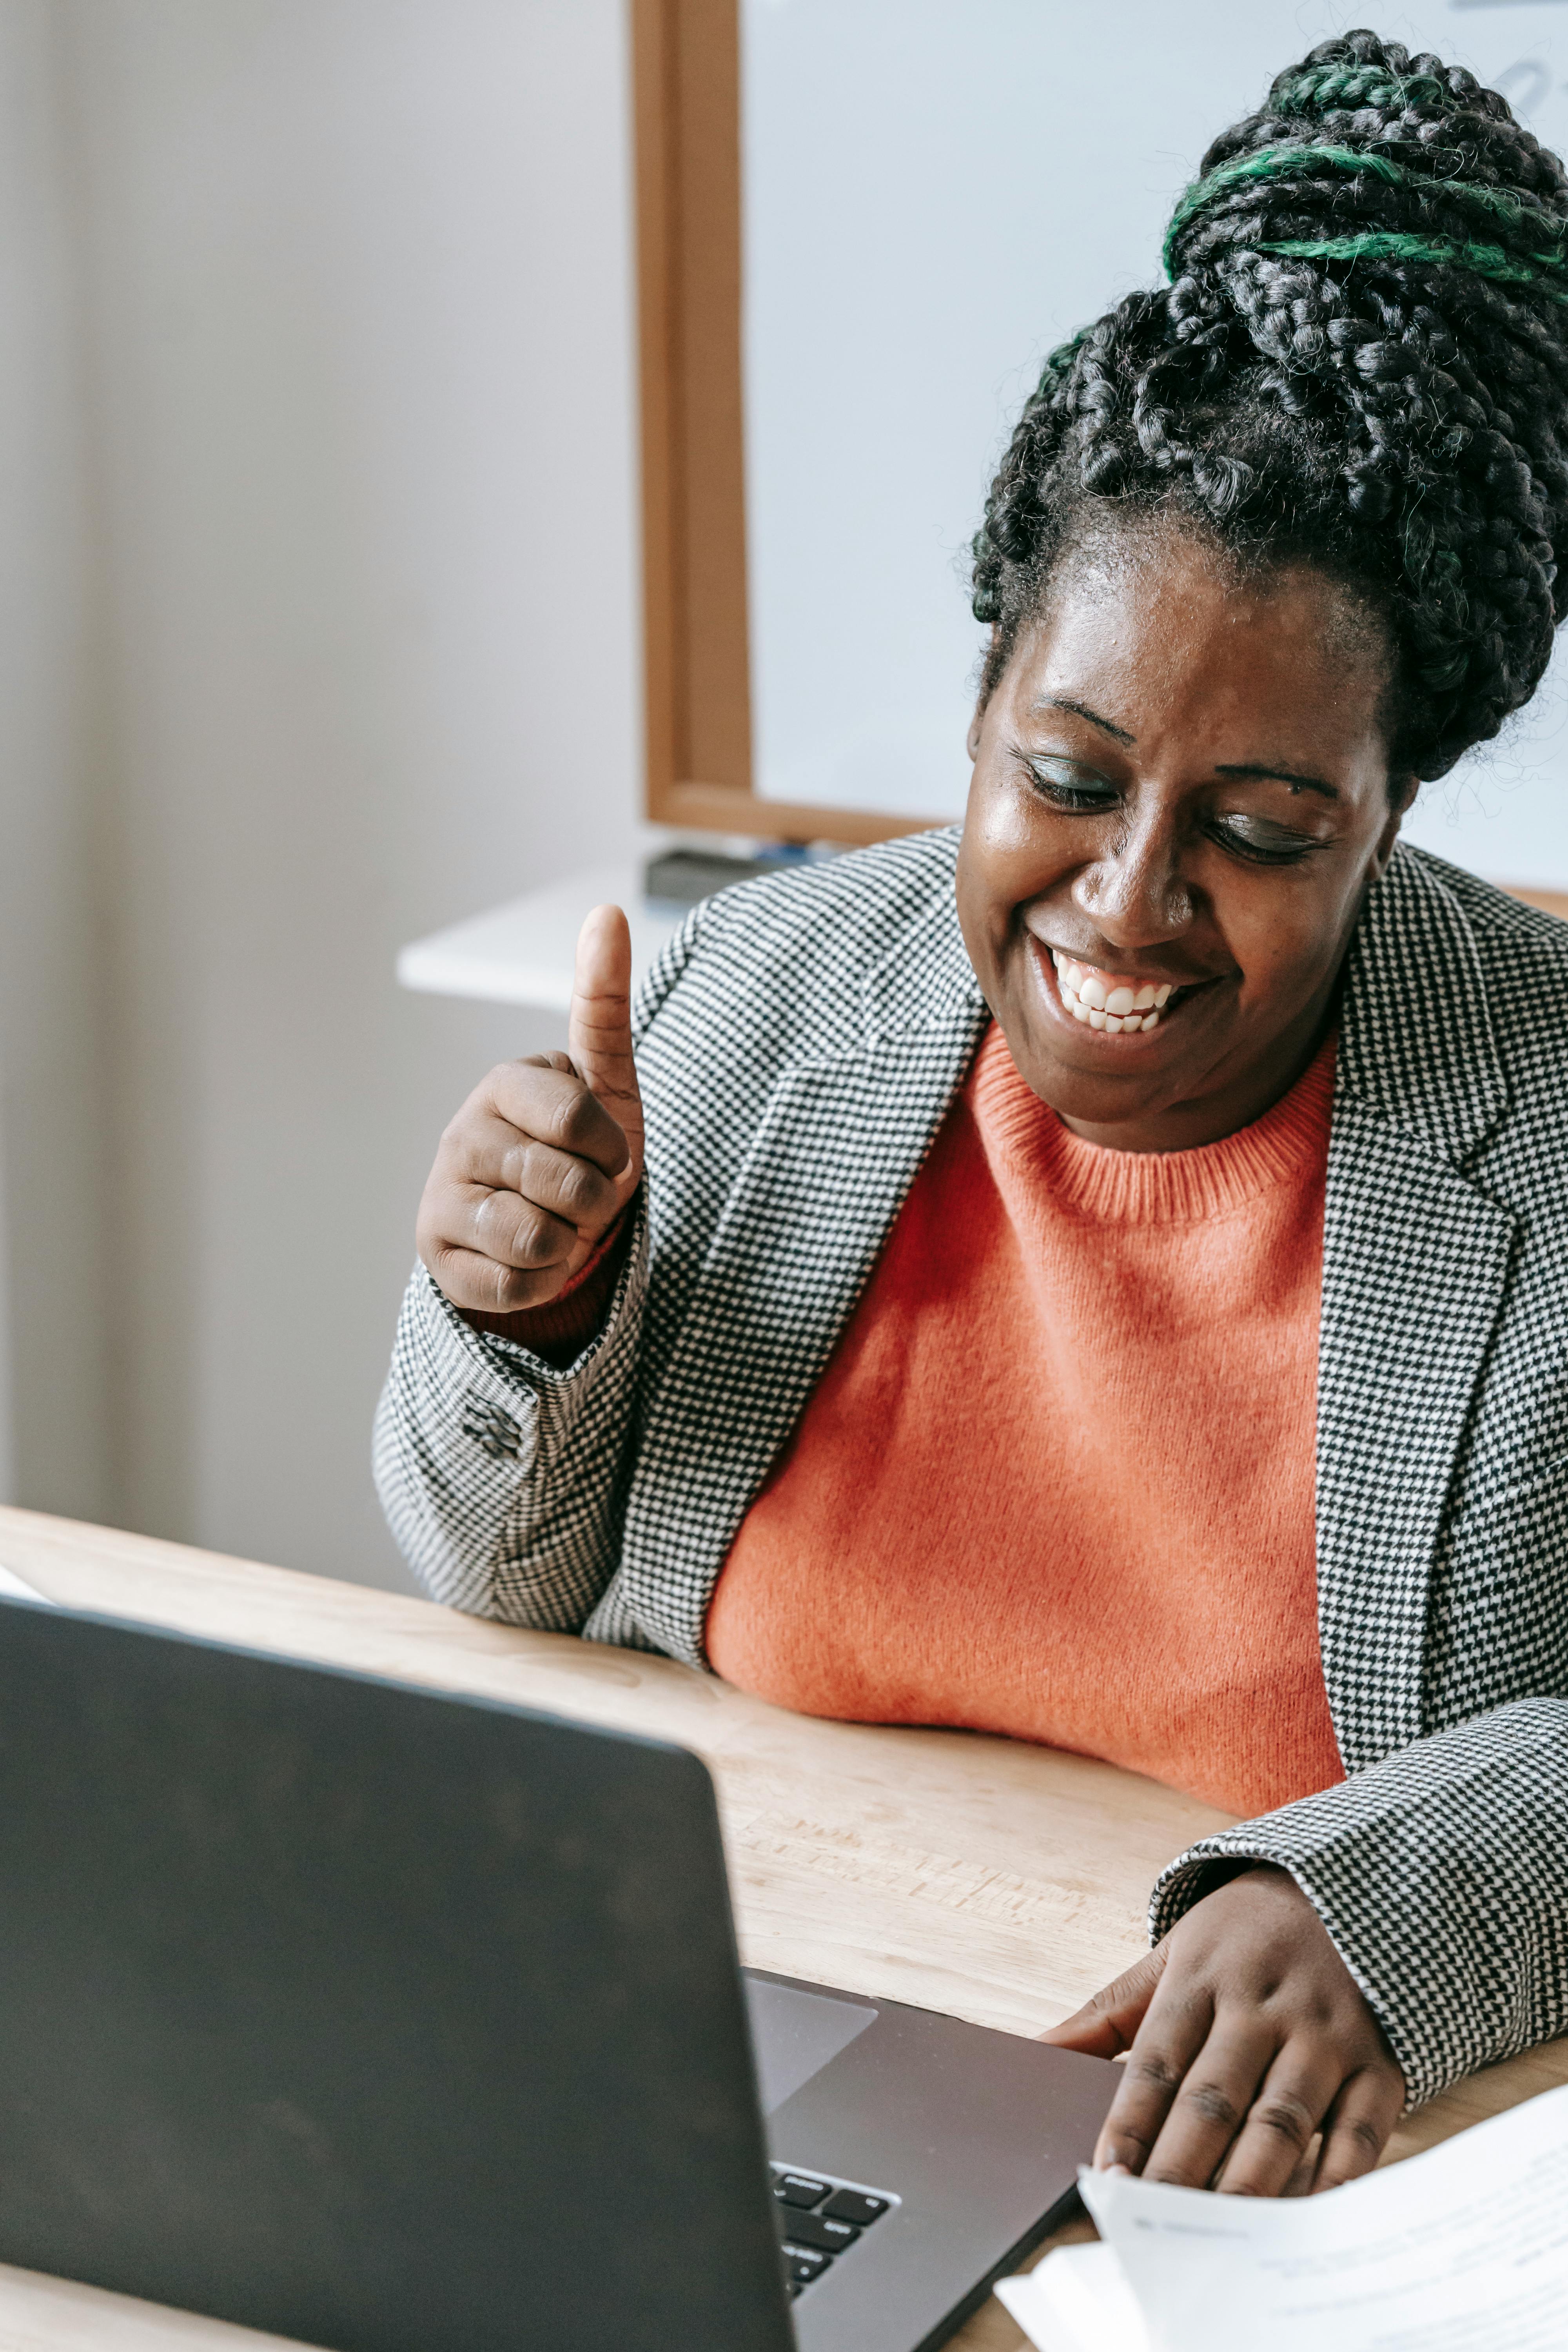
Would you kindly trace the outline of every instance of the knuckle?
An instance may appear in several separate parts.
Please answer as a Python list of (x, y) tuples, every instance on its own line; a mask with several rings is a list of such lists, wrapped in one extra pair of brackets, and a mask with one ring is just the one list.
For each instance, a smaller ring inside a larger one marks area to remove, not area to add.
[(492, 1311), (505, 1313), (513, 1311), (526, 1302), (526, 1285), (514, 1269), (493, 1262), (489, 1270), (491, 1296), (489, 1303)]
[(1127, 2061), (1127, 2074), (1135, 2081), (1152, 2089), (1164, 2093), (1174, 2093), (1183, 2083), (1182, 2068), (1162, 2053), (1135, 2053)]
[(521, 1136), (502, 1155), (500, 1172), (505, 1188), (535, 1209), (563, 1190), (561, 1171), (573, 1164), (546, 1142), (530, 1136)]
[(498, 1274), (505, 1276), (513, 1266), (531, 1266), (543, 1262), (545, 1241), (543, 1222), (532, 1206), (508, 1191), (493, 1191), (476, 1208), (474, 1223), (476, 1240), (486, 1255), (498, 1264)]
[(1242, 2118), (1238, 2104), (1221, 2084), (1206, 2083), (1188, 2084), (1182, 2095), (1182, 2105), (1194, 2111), (1205, 2122), (1234, 2128)]
[(515, 1264), (526, 1269), (542, 1268), (551, 1264), (557, 1253), (546, 1220), (525, 1206), (513, 1229), (510, 1255)]
[(459, 1307), (480, 1303), (467, 1297), (468, 1286), (462, 1278), (460, 1265), (450, 1248), (437, 1244), (423, 1254), (423, 1261), (437, 1286), (447, 1298)]
[(542, 1105), (547, 1103), (553, 1087), (550, 1056), (537, 1055), (497, 1065), (464, 1108), (479, 1123), (499, 1119), (514, 1127), (532, 1121)]
[(1248, 2123), (1286, 2141), (1298, 2149), (1303, 2149), (1310, 2139), (1315, 2127), (1311, 2118), (1300, 2102), (1289, 2096), (1275, 2095), (1258, 2101), (1249, 2111)]
[(557, 1188), (563, 1214), (573, 1221), (591, 1213), (597, 1205), (604, 1181), (590, 1164), (574, 1157), (568, 1157), (559, 1171)]
[(531, 1174), (534, 1153), (532, 1139), (526, 1137), (520, 1137), (515, 1142), (510, 1143), (502, 1152), (500, 1166), (501, 1187), (525, 1198), (531, 1190)]
[(553, 1106), (549, 1139), (572, 1151), (578, 1150), (587, 1139), (595, 1124), (598, 1107), (594, 1097), (581, 1080), (574, 1078), (558, 1096)]
[(529, 1089), (531, 1082), (530, 1064), (522, 1060), (513, 1060), (494, 1065), (459, 1112), (453, 1124), (456, 1128), (468, 1118), (481, 1117), (489, 1112), (506, 1116), (503, 1106)]
[(504, 1250), (507, 1238), (504, 1227), (510, 1222), (507, 1204), (516, 1197), (498, 1191), (490, 1191), (483, 1194), (473, 1205), (471, 1214), (471, 1230), (474, 1242), (486, 1255), (495, 1257), (498, 1249)]

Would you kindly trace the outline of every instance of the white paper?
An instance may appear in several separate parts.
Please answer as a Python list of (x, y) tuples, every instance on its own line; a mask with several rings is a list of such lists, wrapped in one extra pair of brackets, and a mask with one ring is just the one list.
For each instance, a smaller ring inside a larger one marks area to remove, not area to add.
[(47, 1606), (57, 1605), (4, 1566), (0, 1566), (0, 1595), (39, 1602)]
[(1158, 2352), (1562, 2352), (1568, 2344), (1568, 2085), (1477, 2126), (1433, 2149), (1317, 2198), (1281, 2200), (1233, 2198), (1087, 2170), (1079, 2177), (1086, 2202), (1137, 2299)]
[(1151, 2340), (1137, 2303), (1110, 2246), (1092, 2243), (1061, 2248), (1047, 2256), (1031, 2273), (998, 2281), (995, 2293), (1033, 2344), (1045, 2352), (1151, 2352)]

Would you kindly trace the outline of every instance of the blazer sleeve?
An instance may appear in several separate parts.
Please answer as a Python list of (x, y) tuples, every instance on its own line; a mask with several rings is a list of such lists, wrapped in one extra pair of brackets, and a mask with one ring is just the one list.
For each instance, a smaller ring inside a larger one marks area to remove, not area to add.
[[(580, 1631), (617, 1567), (626, 1450), (630, 1444), (650, 1266), (647, 1182), (635, 1206), (635, 1225), (604, 1324), (572, 1362), (558, 1367), (517, 1341), (476, 1331), (450, 1304), (423, 1265), (416, 1265), (405, 1297), (392, 1363), (375, 1418), (372, 1464), (385, 1517), (409, 1565), (433, 1598), (464, 1611), (547, 1630)], [(699, 907), (664, 950), (638, 992), (633, 1033), (645, 1036), (695, 951), (704, 909)]]
[(1521, 1699), (1420, 1740), (1329, 1790), (1197, 1843), (1163, 1872), (1151, 1896), (1151, 1936), (1157, 1941), (1210, 1889), (1217, 1865), (1246, 1857), (1288, 1869), (1311, 1901), (1394, 2048), (1415, 2106), (1462, 2075), (1568, 2032), (1568, 1701), (1544, 1696)]

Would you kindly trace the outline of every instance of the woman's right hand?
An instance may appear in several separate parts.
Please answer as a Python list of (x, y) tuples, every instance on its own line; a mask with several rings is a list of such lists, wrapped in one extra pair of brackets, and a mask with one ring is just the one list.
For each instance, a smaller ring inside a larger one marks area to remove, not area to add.
[(489, 1317), (548, 1303), (570, 1282), (637, 1190), (643, 1170), (644, 1126), (630, 1029), (631, 945), (626, 919), (618, 907), (601, 906), (587, 916), (578, 940), (566, 1052), (500, 1064), (475, 1089), (445, 1131), (423, 1196), (417, 1224), (417, 1254), (444, 1294), (458, 1309)]

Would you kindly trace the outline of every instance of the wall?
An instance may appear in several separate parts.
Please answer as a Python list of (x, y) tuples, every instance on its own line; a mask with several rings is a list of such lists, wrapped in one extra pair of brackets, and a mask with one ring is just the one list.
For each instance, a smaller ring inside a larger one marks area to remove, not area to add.
[(89, 496), (78, 350), (79, 293), (67, 205), (50, 0), (8, 0), (0, 13), (0, 1495), (19, 1493), (38, 1505), (97, 1517), (110, 1509), (108, 1394), (101, 1341), (106, 1314), (102, 1169), (110, 1143), (105, 1112), (90, 772), (95, 719)]
[[(555, 1019), (400, 995), (391, 977), (399, 943), (582, 862), (631, 852), (638, 778), (627, 68), (620, 0), (58, 0), (51, 11), (58, 173), (70, 216), (98, 632), (76, 664), (82, 708), (100, 715), (87, 798), (103, 884), (96, 1020), (87, 1021), (106, 1072), (92, 1114), (109, 1273), (89, 1326), (105, 1351), (109, 1402), (99, 1485), (82, 1475), (81, 1506), (159, 1533), (370, 1581), (403, 1580), (367, 1479), (367, 1429), (412, 1249), (412, 1212), (441, 1124), (490, 1060), (557, 1041)], [(23, 1500), (62, 1500), (18, 1421), (14, 1484)]]
[[(748, 582), (756, 791), (787, 802), (942, 817), (961, 813), (969, 773), (963, 747), (982, 639), (966, 594), (967, 552), (993, 467), (1047, 353), (1131, 289), (1156, 283), (1165, 222), (1212, 137), (1259, 101), (1275, 74), (1321, 39), (1367, 16), (1416, 50), (1429, 46), (1506, 89), (1536, 135), (1559, 152), (1568, 145), (1568, 16), (1560, 0), (1403, 0), (1396, 10), (1347, 11), (1342, 0), (1207, 0), (1200, 9), (1160, 0), (901, 0), (897, 43), (887, 41), (888, 0), (742, 0)], [(1503, 880), (1568, 891), (1568, 638), (1541, 696), (1506, 735), (1425, 793), (1408, 830), (1425, 846)]]

